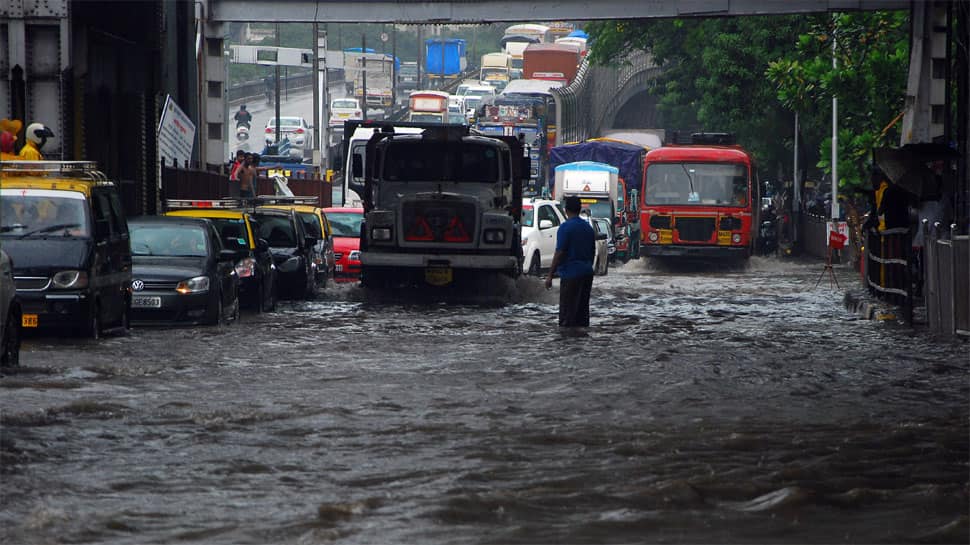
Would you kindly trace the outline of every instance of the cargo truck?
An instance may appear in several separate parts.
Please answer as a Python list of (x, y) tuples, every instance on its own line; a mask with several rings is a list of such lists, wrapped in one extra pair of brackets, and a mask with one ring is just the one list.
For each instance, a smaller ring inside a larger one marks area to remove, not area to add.
[(462, 39), (451, 38), (451, 39), (432, 38), (425, 41), (425, 73), (431, 88), (439, 88), (456, 79), (467, 69), (466, 48), (466, 41)]
[(619, 189), (619, 169), (608, 164), (591, 161), (581, 161), (558, 165), (555, 169), (554, 199), (562, 202), (566, 197), (575, 196), (580, 198), (583, 209), (588, 210), (591, 217), (608, 219), (614, 225), (620, 206), (618, 201)]
[[(479, 290), (496, 284), (497, 277), (515, 277), (521, 273), (521, 196), (522, 179), (527, 168), (520, 143), (513, 137), (472, 135), (467, 125), (392, 124), (371, 124), (377, 129), (368, 141), (364, 157), (354, 156), (353, 165), (354, 177), (363, 176), (363, 183), (353, 183), (350, 188), (362, 197), (364, 213), (361, 242), (362, 283), (365, 288), (428, 287), (447, 289), (452, 286)], [(398, 130), (403, 126), (423, 129), (422, 134), (404, 134)], [(345, 134), (354, 132), (350, 127)]]
[(502, 52), (494, 52), (483, 55), (481, 59), (480, 78), (480, 82), (490, 85), (495, 88), (496, 93), (500, 93), (510, 81), (511, 61), (511, 57), (508, 53)]
[(579, 49), (572, 45), (552, 43), (554, 44), (530, 44), (523, 50), (523, 78), (543, 80), (560, 82), (562, 86), (567, 86), (574, 80), (578, 71), (580, 60)]

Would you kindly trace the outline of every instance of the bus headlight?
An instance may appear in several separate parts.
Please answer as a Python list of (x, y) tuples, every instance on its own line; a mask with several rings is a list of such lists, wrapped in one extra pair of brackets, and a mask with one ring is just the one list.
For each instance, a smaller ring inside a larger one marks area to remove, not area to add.
[(741, 242), (741, 234), (737, 233), (736, 233), (732, 235), (732, 242), (736, 244), (737, 244)]
[(659, 240), (659, 236), (657, 232), (650, 232), (648, 235), (648, 240), (651, 242), (655, 243)]

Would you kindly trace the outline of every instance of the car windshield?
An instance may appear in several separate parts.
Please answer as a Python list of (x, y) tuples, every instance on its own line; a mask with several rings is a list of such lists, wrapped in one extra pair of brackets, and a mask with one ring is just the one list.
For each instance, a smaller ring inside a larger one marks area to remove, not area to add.
[(363, 219), (363, 215), (358, 213), (340, 212), (336, 212), (327, 214), (334, 236), (341, 237), (348, 237), (359, 238), (361, 224)]
[(0, 194), (0, 236), (17, 238), (42, 237), (90, 237), (89, 221), (86, 204), (82, 194), (64, 192), (64, 197), (52, 191), (40, 191), (33, 193), (29, 190), (3, 190)]
[(297, 246), (295, 229), (288, 216), (262, 215), (259, 218), (259, 237), (265, 239), (271, 247), (295, 247)]
[(493, 183), (499, 181), (500, 163), (500, 155), (494, 146), (468, 142), (450, 142), (431, 145), (421, 140), (392, 142), (385, 149), (382, 179), (388, 181), (465, 182), (482, 182)]
[(193, 225), (166, 225), (152, 222), (148, 223), (131, 222), (129, 226), (130, 240), (132, 255), (138, 256), (201, 257), (208, 255), (208, 246), (205, 231), (200, 227)]
[(747, 206), (748, 180), (746, 165), (740, 164), (710, 163), (656, 163), (650, 165), (647, 170), (645, 193), (645, 203), (657, 205), (728, 206)]
[[(301, 126), (300, 118), (288, 117), (280, 117), (280, 126), (284, 128), (293, 127), (297, 127)], [(276, 127), (276, 119), (272, 117), (269, 121), (269, 127)]]
[(357, 108), (357, 102), (354, 100), (341, 99), (343, 100), (334, 100), (332, 106), (334, 108), (340, 108), (353, 109)]

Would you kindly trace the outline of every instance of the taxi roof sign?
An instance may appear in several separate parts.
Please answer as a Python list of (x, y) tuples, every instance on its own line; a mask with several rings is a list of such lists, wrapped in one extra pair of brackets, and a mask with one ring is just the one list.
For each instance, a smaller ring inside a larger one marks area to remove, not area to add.
[(165, 204), (167, 208), (172, 209), (199, 208), (229, 209), (242, 207), (243, 203), (241, 199), (236, 199), (229, 198), (225, 199), (213, 199), (209, 200), (203, 199), (166, 199)]

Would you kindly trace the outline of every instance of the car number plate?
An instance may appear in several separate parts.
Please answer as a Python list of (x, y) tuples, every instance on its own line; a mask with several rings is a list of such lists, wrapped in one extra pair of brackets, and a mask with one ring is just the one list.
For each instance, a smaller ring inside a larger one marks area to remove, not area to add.
[(161, 297), (157, 296), (134, 296), (132, 299), (132, 308), (161, 308)]
[(436, 286), (445, 286), (449, 284), (453, 281), (453, 273), (451, 267), (430, 267), (425, 269), (425, 280), (428, 284)]
[(346, 113), (338, 113), (337, 116), (339, 118), (348, 118), (350, 114)]
[(21, 326), (27, 328), (34, 328), (38, 327), (38, 314), (22, 314), (22, 321)]

